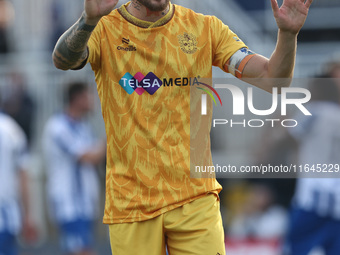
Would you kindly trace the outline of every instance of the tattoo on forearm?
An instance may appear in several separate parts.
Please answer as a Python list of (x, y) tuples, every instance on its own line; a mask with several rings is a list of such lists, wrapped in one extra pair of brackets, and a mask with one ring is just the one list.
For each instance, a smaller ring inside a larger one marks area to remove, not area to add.
[(83, 14), (79, 20), (66, 32), (62, 36), (57, 44), (53, 54), (53, 58), (56, 63), (66, 69), (69, 69), (82, 62), (86, 59), (88, 55), (87, 48), (87, 43), (95, 26), (87, 25), (85, 22), (85, 14)]

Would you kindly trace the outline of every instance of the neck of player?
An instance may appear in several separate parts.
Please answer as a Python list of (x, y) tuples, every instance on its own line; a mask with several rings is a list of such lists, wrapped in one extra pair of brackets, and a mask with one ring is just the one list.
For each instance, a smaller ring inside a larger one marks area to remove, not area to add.
[(76, 107), (69, 106), (68, 108), (67, 106), (66, 112), (68, 116), (75, 120), (81, 120), (84, 116), (86, 114), (83, 110), (79, 109)]
[(155, 22), (164, 16), (169, 12), (170, 8), (169, 4), (164, 10), (158, 11), (152, 11), (143, 5), (137, 0), (132, 0), (130, 4), (127, 6), (127, 10), (130, 14), (139, 19), (145, 21), (151, 22)]

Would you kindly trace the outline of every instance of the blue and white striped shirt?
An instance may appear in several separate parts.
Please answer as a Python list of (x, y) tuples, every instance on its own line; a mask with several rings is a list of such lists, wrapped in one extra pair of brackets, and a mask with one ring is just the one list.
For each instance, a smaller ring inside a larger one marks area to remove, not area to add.
[(24, 133), (15, 121), (10, 117), (0, 112), (0, 232), (8, 232), (16, 235), (20, 230), (21, 226), (21, 210), (19, 201), (20, 197), (19, 186), (19, 171), (23, 171), (27, 169), (27, 142)]
[[(303, 166), (307, 164), (310, 167), (317, 167), (318, 164), (329, 167), (340, 164), (340, 106), (334, 103), (324, 102), (313, 102), (308, 105), (308, 109), (312, 113), (312, 117), (308, 116), (296, 116), (300, 126), (295, 128), (289, 129), (290, 133), (299, 143), (299, 164)], [(340, 219), (340, 172), (337, 173), (333, 172), (332, 177), (338, 174), (338, 178), (308, 178), (308, 173), (306, 173), (297, 180), (297, 185), (293, 202), (295, 206), (301, 209), (315, 212), (321, 216), (327, 216)], [(320, 173), (320, 177), (327, 177), (325, 173)]]
[(94, 219), (98, 213), (99, 189), (99, 182), (97, 174), (93, 165), (80, 163), (79, 158), (85, 153), (92, 149), (96, 142), (88, 124), (82, 121), (78, 121), (71, 119), (67, 114), (59, 114), (52, 117), (46, 125), (43, 138), (43, 144), (47, 167), (47, 174), (48, 178), (47, 187), (50, 203), (50, 211), (54, 220), (60, 223), (68, 222), (80, 219)]

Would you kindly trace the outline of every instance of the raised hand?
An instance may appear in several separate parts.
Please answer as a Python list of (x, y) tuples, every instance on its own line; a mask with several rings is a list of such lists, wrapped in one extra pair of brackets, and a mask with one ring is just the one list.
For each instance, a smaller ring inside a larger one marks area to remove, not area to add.
[(117, 4), (119, 0), (84, 0), (85, 10), (85, 12), (87, 20), (94, 20), (94, 21), (98, 20), (102, 17), (109, 14), (114, 8)]
[(313, 1), (314, 0), (284, 0), (281, 7), (278, 6), (277, 0), (271, 0), (272, 9), (279, 29), (283, 31), (288, 32), (295, 34), (299, 33), (305, 22), (308, 14), (309, 8)]
[(114, 8), (117, 4), (119, 0), (84, 0), (84, 11), (82, 15), (79, 20), (60, 37), (56, 45), (52, 55), (54, 64), (58, 69), (66, 70), (71, 69), (82, 68), (88, 56), (87, 44), (90, 37), (97, 24), (102, 17), (109, 14)]

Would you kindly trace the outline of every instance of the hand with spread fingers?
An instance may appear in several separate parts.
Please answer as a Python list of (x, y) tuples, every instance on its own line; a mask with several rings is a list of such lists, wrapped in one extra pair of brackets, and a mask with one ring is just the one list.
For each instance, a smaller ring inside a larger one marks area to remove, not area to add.
[(285, 32), (289, 32), (295, 34), (299, 33), (305, 22), (308, 14), (309, 8), (314, 0), (284, 0), (280, 8), (276, 0), (271, 0), (271, 3), (275, 19), (279, 29)]
[(87, 19), (93, 20), (97, 20), (98, 21), (101, 17), (109, 14), (114, 8), (117, 4), (119, 0), (85, 0), (84, 4), (85, 6), (85, 13), (87, 17)]

